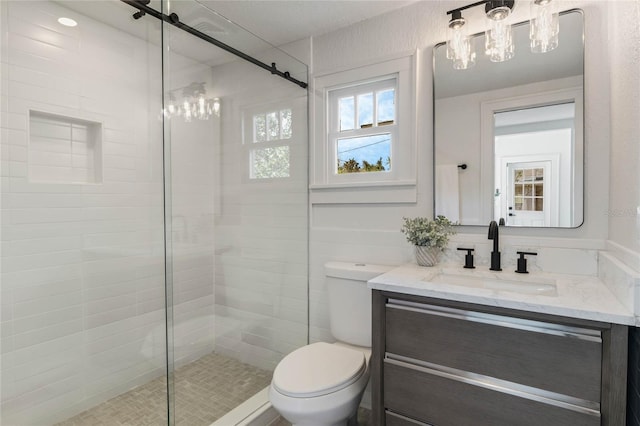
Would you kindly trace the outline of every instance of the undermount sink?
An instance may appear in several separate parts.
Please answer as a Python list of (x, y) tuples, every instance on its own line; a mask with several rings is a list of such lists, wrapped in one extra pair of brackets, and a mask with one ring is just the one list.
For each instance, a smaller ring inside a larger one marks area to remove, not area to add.
[(505, 291), (523, 294), (534, 295), (553, 296), (557, 296), (557, 287), (555, 282), (546, 282), (527, 280), (514, 280), (483, 276), (479, 275), (471, 275), (459, 274), (448, 272), (441, 272), (427, 280), (431, 282), (450, 285), (480, 288), (499, 291)]

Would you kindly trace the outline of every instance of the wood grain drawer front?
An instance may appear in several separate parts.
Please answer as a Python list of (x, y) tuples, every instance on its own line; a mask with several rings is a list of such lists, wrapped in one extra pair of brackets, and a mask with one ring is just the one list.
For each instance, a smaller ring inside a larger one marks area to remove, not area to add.
[[(385, 363), (384, 374), (384, 402), (387, 409), (411, 419), (415, 419), (424, 423), (436, 426), (573, 426), (599, 426), (601, 419), (597, 412), (588, 413), (569, 409), (488, 388), (467, 383), (461, 380), (397, 365)], [(395, 424), (408, 426), (412, 423), (400, 423)]]
[(547, 323), (408, 302), (390, 300), (386, 307), (386, 352), (431, 363), (492, 377), (589, 401), (600, 402), (602, 345), (600, 331), (582, 328), (561, 326)]

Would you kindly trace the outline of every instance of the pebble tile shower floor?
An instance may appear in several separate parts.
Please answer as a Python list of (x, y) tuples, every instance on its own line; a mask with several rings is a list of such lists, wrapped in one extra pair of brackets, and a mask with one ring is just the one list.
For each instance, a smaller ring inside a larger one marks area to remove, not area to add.
[[(270, 384), (272, 373), (215, 353), (211, 353), (191, 363), (175, 370), (175, 411), (176, 425), (187, 426), (208, 426), (241, 403)], [(62, 422), (57, 426), (159, 426), (167, 424), (166, 403), (166, 377), (161, 377), (133, 389)]]

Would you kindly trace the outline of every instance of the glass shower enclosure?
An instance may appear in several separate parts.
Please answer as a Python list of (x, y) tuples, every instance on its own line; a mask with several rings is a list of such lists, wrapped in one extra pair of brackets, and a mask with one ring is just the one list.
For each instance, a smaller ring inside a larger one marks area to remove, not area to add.
[[(0, 167), (1, 177), (0, 232), (1, 248), (0, 315), (0, 425), (207, 424), (250, 416), (235, 409), (249, 398), (261, 405), (275, 365), (286, 354), (308, 342), (307, 90), (290, 80), (307, 81), (306, 66), (219, 15), (199, 1), (0, 1), (1, 62)], [(209, 42), (210, 37), (265, 64), (275, 63), (291, 80), (284, 79)], [(140, 3), (160, 13), (160, 18), (138, 7)]]

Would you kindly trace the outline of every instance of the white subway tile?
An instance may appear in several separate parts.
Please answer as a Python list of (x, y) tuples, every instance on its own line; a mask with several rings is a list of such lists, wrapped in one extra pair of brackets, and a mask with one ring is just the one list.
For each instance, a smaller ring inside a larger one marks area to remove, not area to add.
[(64, 281), (51, 281), (35, 285), (28, 285), (24, 284), (16, 287), (13, 291), (13, 302), (18, 303), (41, 298), (74, 292), (82, 292), (82, 281), (79, 277), (75, 279)]
[(70, 250), (68, 251), (53, 252), (44, 254), (38, 254), (18, 256), (3, 256), (2, 261), (2, 268), (4, 272), (8, 273), (20, 271), (44, 268), (62, 265), (79, 263), (82, 259), (81, 252), (78, 250)]
[(3, 256), (19, 256), (42, 253), (49, 253), (54, 252), (80, 249), (82, 246), (82, 239), (77, 236), (68, 236), (70, 237), (44, 238), (23, 240), (3, 242), (1, 246)]
[(102, 314), (114, 310), (135, 307), (136, 299), (135, 295), (131, 291), (126, 293), (100, 299), (91, 299), (85, 298), (84, 308), (87, 316), (92, 316)]
[(125, 319), (131, 318), (136, 316), (136, 309), (135, 305), (131, 305), (124, 307), (115, 309), (101, 313), (95, 315), (87, 316), (85, 320), (85, 324), (87, 328), (92, 328), (101, 326), (107, 324)]
[(33, 299), (22, 302), (16, 302), (14, 305), (14, 320), (39, 314), (42, 312), (62, 309), (79, 305), (82, 303), (82, 297), (81, 292), (73, 291), (71, 292)]
[(83, 327), (83, 322), (81, 318), (72, 320), (27, 332), (14, 335), (14, 347), (18, 349), (39, 344), (44, 342), (62, 337), (73, 335), (82, 331)]
[(79, 94), (78, 86), (72, 79), (63, 74), (51, 71), (43, 68), (35, 69), (17, 65), (10, 65), (8, 71), (9, 72), (8, 76), (10, 80), (41, 87), (56, 88), (67, 93)]
[(69, 264), (65, 265), (57, 265), (52, 267), (27, 270), (9, 273), (2, 272), (2, 284), (3, 288), (8, 288), (15, 289), (19, 287), (44, 283), (53, 283), (61, 281), (75, 280), (81, 278), (82, 270), (81, 266), (76, 264)]
[(9, 81), (9, 89), (12, 96), (16, 98), (31, 101), (35, 101), (49, 105), (63, 105), (68, 108), (80, 108), (80, 96), (75, 94), (68, 93), (54, 89), (45, 88), (36, 86), (30, 84), (26, 84), (15, 81)]
[(29, 317), (20, 318), (13, 321), (13, 329), (16, 334), (26, 333), (58, 324), (79, 319), (81, 320), (83, 315), (83, 308), (79, 305), (47, 312)]
[(68, 194), (81, 193), (83, 189), (81, 185), (74, 185), (54, 183), (31, 182), (23, 178), (11, 178), (11, 191), (15, 193), (47, 193), (56, 194), (63, 193)]

